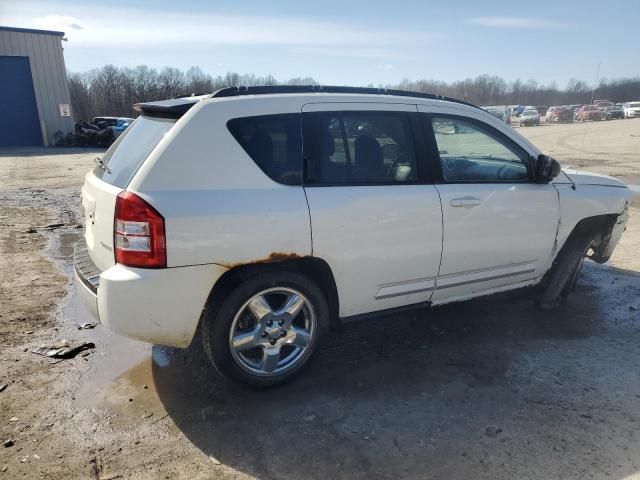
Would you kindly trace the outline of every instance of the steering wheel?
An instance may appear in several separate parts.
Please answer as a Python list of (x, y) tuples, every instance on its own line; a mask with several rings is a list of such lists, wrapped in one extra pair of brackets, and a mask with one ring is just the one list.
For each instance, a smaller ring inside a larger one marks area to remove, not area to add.
[(513, 174), (517, 173), (513, 171), (513, 165), (506, 164), (499, 168), (498, 172), (497, 173), (497, 178), (500, 180), (517, 180), (518, 178)]
[(408, 153), (406, 152), (401, 152), (388, 168), (386, 176), (389, 178), (392, 178), (392, 172), (394, 168), (403, 163), (411, 164), (408, 158)]

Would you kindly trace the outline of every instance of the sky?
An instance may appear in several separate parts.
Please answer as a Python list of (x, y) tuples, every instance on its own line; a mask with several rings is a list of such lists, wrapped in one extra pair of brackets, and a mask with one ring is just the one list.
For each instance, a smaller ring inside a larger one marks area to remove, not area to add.
[(270, 74), (281, 80), (297, 77), (311, 77), (323, 84), (360, 85), (396, 84), (403, 79), (461, 80), (483, 74), (498, 75), (508, 81), (533, 79), (542, 84), (563, 87), (573, 78), (593, 83), (600, 63), (600, 78), (640, 77), (640, 41), (635, 31), (640, 17), (640, 0), (567, 0), (507, 1), (329, 0), (306, 2), (299, 0), (185, 0), (168, 2), (161, 0), (56, 1), (0, 0), (0, 25), (65, 31), (68, 42), (63, 43), (67, 70), (80, 73), (103, 65), (132, 66), (145, 64), (155, 68), (170, 66), (185, 70), (194, 65), (215, 76), (228, 72)]

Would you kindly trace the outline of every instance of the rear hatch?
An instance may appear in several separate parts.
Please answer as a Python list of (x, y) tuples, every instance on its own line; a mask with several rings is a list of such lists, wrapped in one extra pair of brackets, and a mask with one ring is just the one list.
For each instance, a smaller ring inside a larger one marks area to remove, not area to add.
[(96, 159), (96, 167), (86, 175), (81, 195), (85, 218), (85, 239), (90, 258), (101, 272), (115, 265), (114, 248), (114, 216), (117, 195), (125, 189), (145, 160), (176, 122), (176, 118), (170, 118), (144, 115), (138, 118), (114, 143), (100, 159)]

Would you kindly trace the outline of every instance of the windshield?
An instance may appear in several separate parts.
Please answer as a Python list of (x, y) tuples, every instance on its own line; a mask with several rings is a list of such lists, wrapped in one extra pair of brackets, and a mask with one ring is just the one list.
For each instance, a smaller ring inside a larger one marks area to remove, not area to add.
[(536, 116), (538, 114), (537, 111), (531, 110), (527, 110), (523, 112), (523, 116)]
[(631, 108), (640, 108), (640, 102), (633, 102), (635, 103), (630, 103), (629, 106)]
[(96, 176), (106, 182), (121, 188), (126, 187), (144, 161), (175, 123), (176, 119), (170, 119), (147, 117), (140, 117), (124, 131), (102, 157), (102, 162), (106, 167), (97, 166), (93, 171)]

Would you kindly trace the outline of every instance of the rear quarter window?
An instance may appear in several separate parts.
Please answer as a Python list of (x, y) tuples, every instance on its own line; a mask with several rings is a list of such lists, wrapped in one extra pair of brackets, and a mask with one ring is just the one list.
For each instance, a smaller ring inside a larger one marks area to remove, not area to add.
[(94, 173), (97, 177), (110, 184), (125, 189), (146, 158), (175, 124), (175, 119), (148, 117), (140, 117), (122, 133), (102, 157), (102, 161), (106, 168), (95, 167)]
[(227, 125), (231, 134), (263, 172), (276, 182), (288, 185), (302, 185), (301, 139), (300, 114), (278, 114), (238, 118), (230, 120)]

